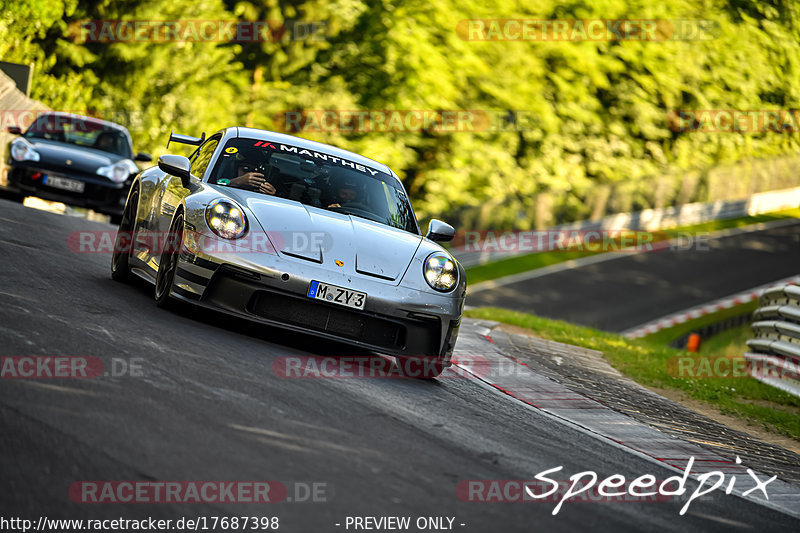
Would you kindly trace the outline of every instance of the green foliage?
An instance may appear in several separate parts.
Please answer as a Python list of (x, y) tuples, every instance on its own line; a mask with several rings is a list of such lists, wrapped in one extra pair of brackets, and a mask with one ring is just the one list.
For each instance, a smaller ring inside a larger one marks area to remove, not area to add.
[[(7, 61), (36, 63), (33, 96), (54, 108), (97, 114), (128, 125), (139, 149), (160, 153), (170, 130), (196, 134), (234, 124), (278, 129), (282, 112), (290, 110), (473, 110), (494, 116), (492, 127), (470, 132), (403, 131), (397, 132), (300, 132), (301, 136), (332, 143), (386, 162), (403, 178), (420, 217), (449, 217), (462, 224), (478, 224), (470, 209), (490, 209), (494, 226), (527, 229), (540, 224), (590, 217), (597, 194), (612, 191), (606, 209), (621, 210), (649, 207), (661, 201), (681, 201), (675, 177), (746, 159), (771, 157), (798, 151), (798, 134), (763, 132), (736, 134), (671, 131), (669, 111), (711, 109), (800, 109), (800, 11), (796, 2), (747, 0), (717, 1), (582, 0), (527, 2), (504, 0), (490, 5), (472, 0), (295, 1), (283, 0), (135, 0), (127, 2), (72, 0), (5, 0), (0, 8), (0, 56)], [(625, 41), (469, 41), (455, 30), (460, 20), (479, 18), (709, 20), (716, 30), (706, 40)], [(260, 42), (83, 42), (75, 36), (76, 23), (88, 20), (264, 20), (285, 25), (287, 32)], [(666, 176), (664, 195), (653, 190), (652, 179)], [(295, 28), (312, 25), (315, 33), (301, 37)], [(536, 195), (547, 195), (548, 205), (536, 201)], [(516, 127), (500, 118), (516, 118)]]

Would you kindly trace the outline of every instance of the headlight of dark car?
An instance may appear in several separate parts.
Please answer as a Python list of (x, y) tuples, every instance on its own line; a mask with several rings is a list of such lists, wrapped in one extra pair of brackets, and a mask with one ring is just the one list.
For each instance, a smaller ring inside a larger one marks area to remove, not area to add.
[(125, 181), (132, 174), (138, 173), (138, 168), (132, 160), (124, 159), (111, 165), (99, 167), (96, 172), (98, 174), (109, 178), (113, 181), (120, 183)]
[(40, 156), (29, 142), (23, 138), (17, 138), (11, 143), (10, 152), (13, 159), (17, 161), (40, 161)]
[(229, 201), (224, 199), (217, 199), (208, 205), (205, 212), (207, 224), (214, 233), (226, 239), (237, 239), (243, 236), (247, 230), (247, 220), (243, 211), (240, 207)]
[(458, 270), (455, 262), (448, 254), (441, 252), (434, 252), (427, 257), (423, 266), (423, 274), (428, 284), (435, 290), (441, 292), (447, 292), (453, 289), (457, 285), (458, 279)]

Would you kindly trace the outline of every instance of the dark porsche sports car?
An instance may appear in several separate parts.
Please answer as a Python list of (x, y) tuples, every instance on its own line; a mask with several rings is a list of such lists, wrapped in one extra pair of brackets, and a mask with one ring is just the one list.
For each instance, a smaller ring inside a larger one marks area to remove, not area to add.
[(158, 166), (142, 171), (133, 182), (118, 233), (112, 264), (112, 278), (125, 281), (132, 273), (154, 284), (157, 304), (164, 305), (175, 299), (260, 322), (345, 342), (401, 358), (411, 377), (434, 377), (450, 365), (462, 315), (466, 290), (465, 270), (437, 241), (451, 241), (455, 229), (435, 219), (423, 236), (401, 181), (387, 166), (354, 153), (296, 137), (255, 129), (231, 127), (206, 138), (171, 135), (170, 140), (198, 146), (190, 158), (172, 154), (159, 157)]
[(87, 208), (111, 216), (113, 222), (119, 222), (133, 177), (139, 170), (134, 161), (152, 161), (151, 155), (143, 153), (133, 154), (131, 139), (128, 130), (117, 124), (93, 118), (58, 112), (40, 114), (23, 135), (18, 127), (9, 127), (7, 131), (19, 135), (9, 145), (9, 169), (7, 181), (2, 187), (5, 196), (20, 200), (25, 196), (37, 196), (44, 199)]

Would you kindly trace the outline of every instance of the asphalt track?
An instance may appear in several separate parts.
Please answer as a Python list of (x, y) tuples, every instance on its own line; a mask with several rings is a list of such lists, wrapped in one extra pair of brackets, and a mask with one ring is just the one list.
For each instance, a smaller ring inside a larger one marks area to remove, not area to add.
[[(540, 414), (469, 379), (287, 379), (276, 376), (272, 365), (281, 355), (354, 355), (350, 348), (239, 322), (205, 311), (167, 311), (155, 308), (150, 289), (144, 284), (122, 285), (109, 279), (109, 254), (77, 254), (66, 246), (71, 232), (114, 228), (80, 219), (45, 213), (0, 200), (0, 354), (4, 356), (90, 356), (102, 359), (108, 370), (114, 361), (135, 362), (142, 369), (135, 375), (89, 379), (0, 379), (0, 517), (97, 519), (155, 517), (174, 519), (232, 515), (280, 517), (280, 532), (355, 531), (345, 527), (347, 517), (385, 516), (454, 517), (453, 530), (468, 532), (511, 531), (725, 531), (743, 529), (796, 532), (799, 521), (762, 506), (718, 491), (695, 501), (686, 516), (678, 516), (682, 502), (620, 503), (566, 502), (556, 517), (551, 514), (556, 503), (492, 503), (460, 501), (455, 490), (461, 480), (529, 480), (539, 472), (563, 465), (562, 478), (591, 469), (603, 477), (619, 473), (629, 479), (650, 473), (660, 480), (675, 474), (588, 434)], [(262, 504), (86, 504), (73, 502), (67, 494), (72, 483), (83, 480), (148, 481), (197, 480), (275, 480), (288, 487), (290, 499), (301, 484), (322, 483), (326, 494), (315, 501)]]
[(523, 280), (468, 294), (466, 303), (471, 306), (493, 306), (531, 313), (548, 318), (559, 319), (608, 331), (619, 332), (679, 311), (777, 280), (800, 273), (800, 221), (779, 227), (700, 241), (686, 239), (672, 249), (632, 255), (619, 251), (620, 258), (551, 273), (544, 276)]

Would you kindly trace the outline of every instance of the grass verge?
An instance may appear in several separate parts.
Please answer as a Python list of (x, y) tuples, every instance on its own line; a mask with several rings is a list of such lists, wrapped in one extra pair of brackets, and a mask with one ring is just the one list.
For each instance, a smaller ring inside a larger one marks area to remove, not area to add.
[[(549, 251), (520, 255), (481, 265), (474, 266), (466, 269), (467, 278), (471, 284), (511, 275), (594, 254), (596, 252), (582, 251)], [(720, 230), (747, 226), (759, 223), (789, 218), (800, 218), (800, 208), (796, 208), (753, 216), (711, 221), (705, 223), (654, 232), (656, 238), (652, 241), (657, 242), (659, 237), (669, 239), (684, 236), (688, 233), (707, 233)]]
[(618, 370), (642, 385), (684, 392), (686, 396), (705, 403), (728, 415), (736, 417), (765, 429), (800, 441), (800, 399), (782, 391), (768, 386), (750, 377), (724, 378), (708, 378), (674, 377), (667, 370), (672, 358), (686, 357), (689, 353), (643, 340), (632, 340), (618, 335), (560, 321), (546, 319), (532, 315), (498, 308), (476, 308), (464, 312), (467, 317), (491, 320), (526, 328), (539, 337), (601, 351), (606, 359)]

